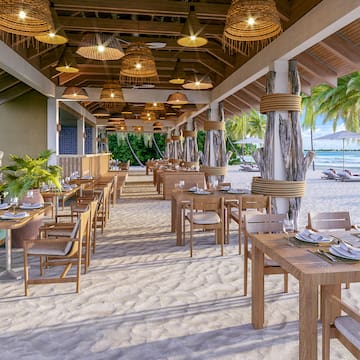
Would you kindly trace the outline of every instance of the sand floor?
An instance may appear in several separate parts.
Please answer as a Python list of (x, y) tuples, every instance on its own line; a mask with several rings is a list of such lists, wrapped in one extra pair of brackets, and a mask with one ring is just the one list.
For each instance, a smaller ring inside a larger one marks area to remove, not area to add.
[[(129, 185), (116, 207), (112, 208), (110, 221), (103, 234), (98, 236), (97, 253), (93, 256), (89, 273), (82, 276), (80, 294), (75, 294), (73, 284), (31, 286), (29, 297), (25, 298), (22, 281), (0, 282), (0, 360), (17, 359), (96, 359), (157, 360), (167, 359), (186, 360), (231, 360), (284, 359), (289, 360), (298, 359), (298, 285), (296, 280), (290, 276), (288, 294), (282, 294), (282, 275), (267, 277), (265, 282), (266, 302), (266, 327), (262, 330), (254, 330), (251, 325), (250, 296), (243, 297), (243, 258), (237, 254), (237, 234), (233, 231), (230, 245), (225, 245), (225, 257), (220, 257), (220, 249), (213, 244), (213, 234), (202, 233), (197, 236), (194, 251), (194, 257), (190, 260), (188, 247), (175, 247), (175, 235), (170, 232), (170, 201), (164, 201), (156, 193), (150, 183), (141, 185), (146, 194), (141, 200), (136, 196), (137, 189)], [(360, 197), (360, 183), (339, 183), (320, 179), (320, 172), (310, 171), (300, 219), (301, 227), (305, 224), (307, 211), (349, 210), (354, 223), (360, 223), (359, 203)], [(236, 186), (250, 186), (252, 174), (238, 171), (238, 167), (231, 167), (227, 178)], [(343, 298), (360, 309), (360, 284), (352, 284), (350, 290), (343, 290)], [(332, 344), (332, 359), (353, 359), (346, 349), (334, 340)], [(22, 250), (14, 250), (13, 262), (18, 269), (22, 269)], [(4, 251), (0, 249), (0, 264), (5, 264)], [(31, 265), (31, 271), (38, 271), (35, 260)], [(319, 357), (321, 346), (321, 336), (319, 336)]]

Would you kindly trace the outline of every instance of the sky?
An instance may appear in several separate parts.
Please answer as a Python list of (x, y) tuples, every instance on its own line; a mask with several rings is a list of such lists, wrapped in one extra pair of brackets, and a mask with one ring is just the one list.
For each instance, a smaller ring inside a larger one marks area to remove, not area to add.
[[(314, 150), (322, 149), (326, 149), (330, 150), (335, 149), (342, 149), (343, 143), (342, 145), (342, 140), (314, 140)], [(323, 124), (323, 120), (320, 116), (316, 122), (316, 128), (313, 134), (314, 139), (333, 133), (332, 122), (326, 123), (328, 124)], [(303, 141), (303, 145), (305, 150), (309, 150), (311, 147), (310, 134), (310, 130), (302, 130)], [(356, 150), (360, 149), (360, 143), (354, 140), (345, 141), (345, 150)], [(336, 129), (336, 132), (346, 130), (343, 123), (339, 123)]]

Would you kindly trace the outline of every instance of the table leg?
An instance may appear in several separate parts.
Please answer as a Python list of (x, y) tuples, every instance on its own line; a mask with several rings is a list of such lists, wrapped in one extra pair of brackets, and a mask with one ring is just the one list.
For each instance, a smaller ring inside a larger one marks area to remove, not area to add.
[(2, 272), (0, 276), (0, 280), (18, 280), (22, 279), (22, 275), (12, 270), (12, 266), (11, 264), (12, 260), (11, 251), (12, 247), (11, 242), (11, 231), (10, 229), (6, 229), (5, 247), (6, 253), (6, 267), (5, 271)]
[(309, 278), (305, 278), (299, 281), (299, 360), (317, 360), (318, 321), (318, 285)]
[(259, 249), (253, 243), (252, 256), (252, 312), (252, 324), (255, 329), (260, 329), (264, 327), (264, 256), (263, 252)]

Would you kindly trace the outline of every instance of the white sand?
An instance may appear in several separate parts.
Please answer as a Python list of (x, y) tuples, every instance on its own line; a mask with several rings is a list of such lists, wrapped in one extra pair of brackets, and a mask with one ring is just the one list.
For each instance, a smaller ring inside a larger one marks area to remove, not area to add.
[[(92, 261), (89, 273), (82, 276), (82, 289), (79, 295), (74, 294), (74, 284), (31, 286), (28, 299), (23, 296), (23, 285), (22, 281), (0, 282), (0, 359), (114, 359), (135, 360), (152, 359), (201, 360), (218, 359), (225, 360), (284, 359), (289, 360), (298, 358), (298, 287), (296, 279), (290, 277), (289, 294), (282, 294), (282, 276), (266, 277), (266, 329), (254, 330), (251, 325), (250, 297), (242, 296), (243, 258), (237, 255), (237, 233), (232, 234), (231, 244), (225, 247), (225, 257), (219, 257), (220, 249), (214, 246), (212, 235), (207, 242), (208, 233), (201, 233), (194, 247), (194, 258), (190, 260), (188, 247), (175, 247), (175, 235), (170, 232), (170, 202), (152, 198), (153, 190), (149, 187), (148, 197), (143, 200), (124, 198), (112, 211), (111, 220), (103, 235), (98, 237), (98, 250)], [(353, 222), (360, 222), (358, 210), (360, 183), (342, 183), (320, 180), (319, 172), (310, 172), (301, 215), (301, 224), (305, 224), (305, 215), (308, 210), (350, 210)], [(249, 185), (254, 174), (240, 172), (233, 166), (228, 177), (235, 186)], [(360, 309), (360, 285), (352, 284), (350, 290), (343, 290), (343, 297)], [(335, 341), (332, 345), (332, 359), (353, 359), (352, 355)], [(22, 267), (22, 252), (17, 249), (14, 253), (15, 266)], [(3, 249), (0, 255), (0, 263), (5, 264)], [(38, 271), (34, 262), (31, 271)], [(321, 346), (319, 335), (319, 355)]]

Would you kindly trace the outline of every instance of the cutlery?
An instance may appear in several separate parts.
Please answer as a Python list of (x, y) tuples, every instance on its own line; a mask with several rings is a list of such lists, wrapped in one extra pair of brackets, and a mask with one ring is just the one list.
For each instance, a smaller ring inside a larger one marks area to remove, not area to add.
[(331, 261), (333, 262), (337, 262), (339, 260), (335, 259), (337, 258), (327, 252), (321, 249), (317, 249), (317, 253), (318, 253), (326, 257)]

